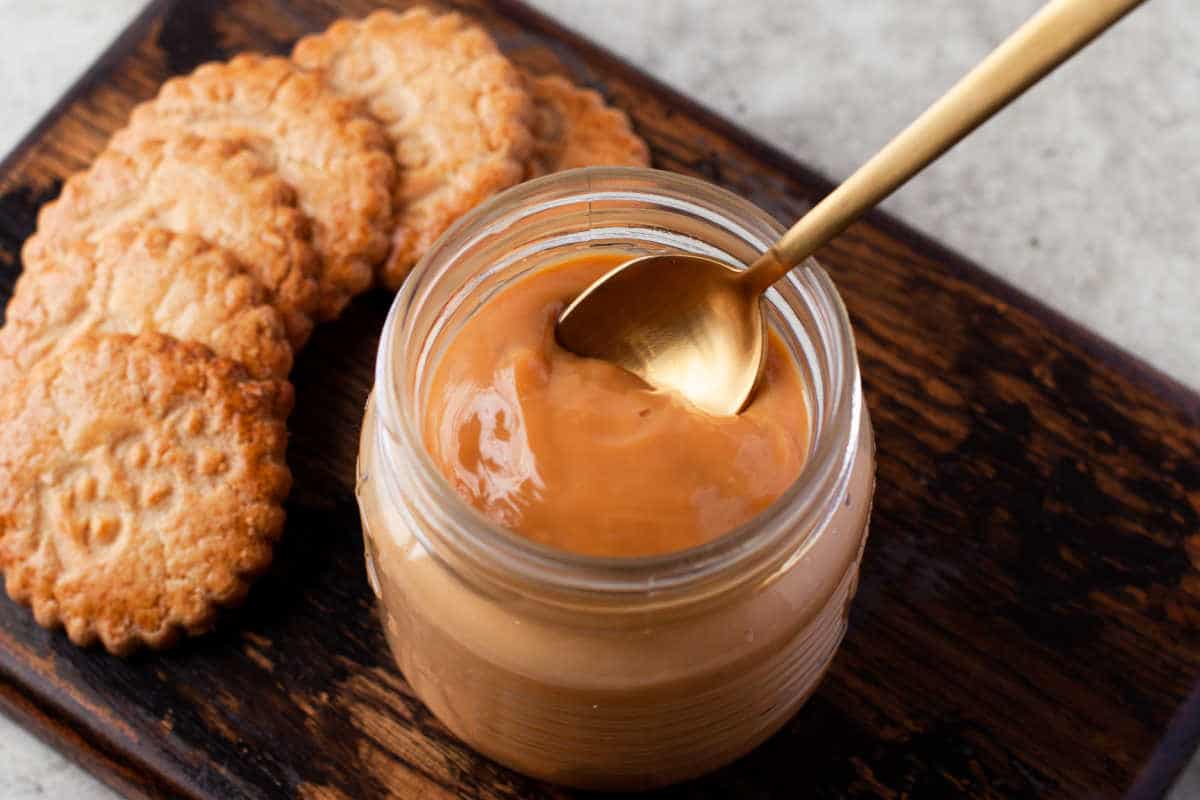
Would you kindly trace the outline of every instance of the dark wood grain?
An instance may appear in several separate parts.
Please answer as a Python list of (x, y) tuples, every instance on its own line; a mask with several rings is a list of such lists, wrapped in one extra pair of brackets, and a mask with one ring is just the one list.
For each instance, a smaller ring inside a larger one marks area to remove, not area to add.
[[(1196, 746), (1200, 723), (1200, 398), (893, 219), (873, 213), (818, 254), (841, 289), (853, 318), (879, 447), (878, 493), (859, 595), (844, 648), (819, 692), (782, 732), (745, 759), (703, 780), (662, 792), (664, 798), (791, 797), (1159, 797)], [(525, 779), (483, 759), (455, 740), (412, 695), (388, 658), (364, 578), (352, 476), (358, 426), (388, 295), (361, 297), (339, 322), (320, 328), (298, 361), (290, 461), (296, 476), (287, 533), (274, 569), (215, 633), (170, 652), (124, 660), (75, 649), (59, 634), (40, 630), (22, 607), (0, 600), (0, 706), (121, 791), (137, 797), (378, 797), (567, 798), (573, 793)], [(152, 6), (0, 169), (0, 299), (6, 298), (20, 269), (19, 250), (41, 203), (57, 194), (63, 177), (87, 164), (131, 109), (169, 76), (247, 48), (284, 53), (298, 36), (377, 4), (312, 0), (189, 0)], [(507, 0), (454, 3), (483, 21), (514, 58), (537, 69), (565, 71), (628, 110), (651, 145), (656, 166), (708, 178), (746, 196), (782, 220), (792, 220), (828, 189), (828, 182), (535, 13)]]

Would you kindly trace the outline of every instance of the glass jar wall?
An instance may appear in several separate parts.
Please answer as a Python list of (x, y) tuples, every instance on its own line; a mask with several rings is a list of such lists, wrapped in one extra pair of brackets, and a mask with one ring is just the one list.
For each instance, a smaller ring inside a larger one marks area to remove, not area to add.
[(655, 557), (603, 559), (550, 550), (494, 525), (461, 500), (437, 472), (420, 439), (423, 398), (440, 353), (467, 319), (508, 283), (585, 249), (604, 248), (644, 253), (673, 250), (699, 253), (734, 264), (747, 264), (782, 232), (774, 220), (736, 196), (694, 179), (657, 171), (597, 168), (556, 174), (506, 192), (460, 221), (423, 260), (397, 296), (381, 341), (374, 390), (364, 419), (357, 480), (370, 575), (394, 657), (416, 693), (452, 731), (484, 754), (523, 772), (556, 782), (594, 789), (643, 789), (686, 779), (731, 761), (761, 742), (788, 720), (817, 686), (843, 636), (866, 534), (874, 479), (874, 448), (848, 319), (830, 279), (811, 261), (768, 292), (769, 321), (790, 348), (808, 388), (810, 451), (799, 479), (770, 509), (736, 530), (697, 548)]

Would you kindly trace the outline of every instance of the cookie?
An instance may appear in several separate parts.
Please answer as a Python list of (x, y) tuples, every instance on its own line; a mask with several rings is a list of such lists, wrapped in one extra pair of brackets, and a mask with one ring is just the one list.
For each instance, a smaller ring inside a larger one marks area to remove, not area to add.
[(308, 337), (317, 300), (319, 261), (311, 245), (309, 219), (296, 205), (295, 193), (244, 140), (212, 139), (185, 134), (175, 137), (141, 140), (133, 153), (106, 149), (87, 170), (68, 179), (59, 198), (43, 207), (38, 216), (38, 231), (25, 243), (23, 262), (33, 262), (39, 249), (54, 249), (53, 240), (79, 238), (97, 241), (110, 229), (131, 224), (151, 225), (175, 232), (195, 234), (228, 251), (266, 288), (272, 305), (281, 313), (293, 347), (298, 349)]
[(195, 343), (185, 343), (157, 334), (85, 337), (36, 365), (17, 385), (0, 389), (0, 565), (10, 597), (31, 607), (39, 625), (64, 628), (73, 643), (86, 646), (98, 640), (112, 653), (126, 654), (142, 645), (157, 648), (171, 644), (183, 632), (198, 634), (212, 627), (217, 608), (241, 601), (254, 577), (267, 568), (284, 521), (283, 502), (291, 481), (285, 458), (285, 419), (293, 403), (288, 382), (252, 380), (243, 368)]
[(351, 299), (372, 285), (375, 265), (387, 255), (392, 223), (391, 195), (395, 187), (396, 170), (382, 126), (362, 111), (360, 105), (338, 95), (325, 86), (319, 74), (305, 72), (286, 59), (244, 53), (226, 63), (205, 64), (189, 75), (166, 81), (156, 98), (134, 109), (128, 127), (115, 135), (111, 146), (134, 153), (140, 140), (159, 137), (167, 130), (182, 130), (209, 138), (234, 138), (247, 141), (296, 192), (299, 207), (313, 220), (313, 244), (322, 262), (318, 277), (319, 297), (316, 313), (318, 320), (335, 319)]
[(0, 329), (0, 350), (20, 372), (27, 372), (36, 361), (66, 347), (78, 338), (92, 334), (157, 332), (207, 345), (219, 355), (243, 364), (253, 377), (285, 379), (292, 365), (292, 352), (281, 316), (269, 303), (265, 289), (240, 267), (234, 256), (194, 235), (173, 233), (154, 227), (135, 226), (110, 229), (95, 243), (77, 239), (57, 242), (56, 248), (33, 247), (8, 306), (6, 326)]
[(532, 147), (533, 104), (518, 70), (501, 54), (485, 30), (456, 13), (437, 15), (420, 6), (403, 13), (377, 11), (362, 20), (341, 20), (322, 33), (302, 39), (294, 49), (293, 60), (305, 68), (322, 70), (325, 81), (341, 94), (364, 100), (370, 113), (384, 124), (400, 168), (393, 203), (396, 213), (391, 252), (381, 271), (381, 282), (396, 289), (410, 269), (447, 227), (484, 199), (520, 181)]
[(633, 131), (626, 113), (606, 104), (600, 94), (592, 90), (580, 88), (561, 75), (526, 76), (537, 110), (534, 132), (534, 151), (527, 168), (527, 176), (531, 178), (558, 171), (587, 166), (626, 166), (647, 167), (651, 163), (646, 143)]

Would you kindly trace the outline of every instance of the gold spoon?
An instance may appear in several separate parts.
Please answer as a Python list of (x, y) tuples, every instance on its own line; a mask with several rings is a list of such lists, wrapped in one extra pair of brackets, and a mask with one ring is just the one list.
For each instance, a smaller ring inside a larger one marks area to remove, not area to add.
[(631, 260), (598, 279), (560, 314), (556, 335), (563, 347), (578, 354), (608, 360), (638, 375), (652, 386), (677, 390), (701, 409), (716, 415), (736, 414), (746, 406), (763, 371), (767, 330), (758, 299), (767, 288), (983, 122), (1139, 4), (1143, 0), (1052, 0), (863, 166), (794, 225), (747, 269), (739, 270), (713, 259), (687, 254), (652, 255)]

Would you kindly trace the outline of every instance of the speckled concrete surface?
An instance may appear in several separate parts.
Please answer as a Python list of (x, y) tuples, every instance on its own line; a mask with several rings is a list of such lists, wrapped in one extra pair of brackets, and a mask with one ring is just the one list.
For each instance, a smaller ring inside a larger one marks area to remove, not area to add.
[[(1200, 387), (1200, 64), (1194, 56), (1200, 23), (1194, 0), (1154, 0), (886, 202), (888, 209), (1192, 386)], [(834, 178), (843, 178), (1038, 6), (1037, 0), (925, 0), (921, 2), (814, 0), (531, 0), (538, 6)], [(0, 152), (6, 152), (139, 9), (142, 0), (0, 0)], [(0, 716), (0, 800), (111, 797), (107, 790)], [(1200, 798), (1200, 769), (1191, 768), (1176, 788), (1173, 798)]]

